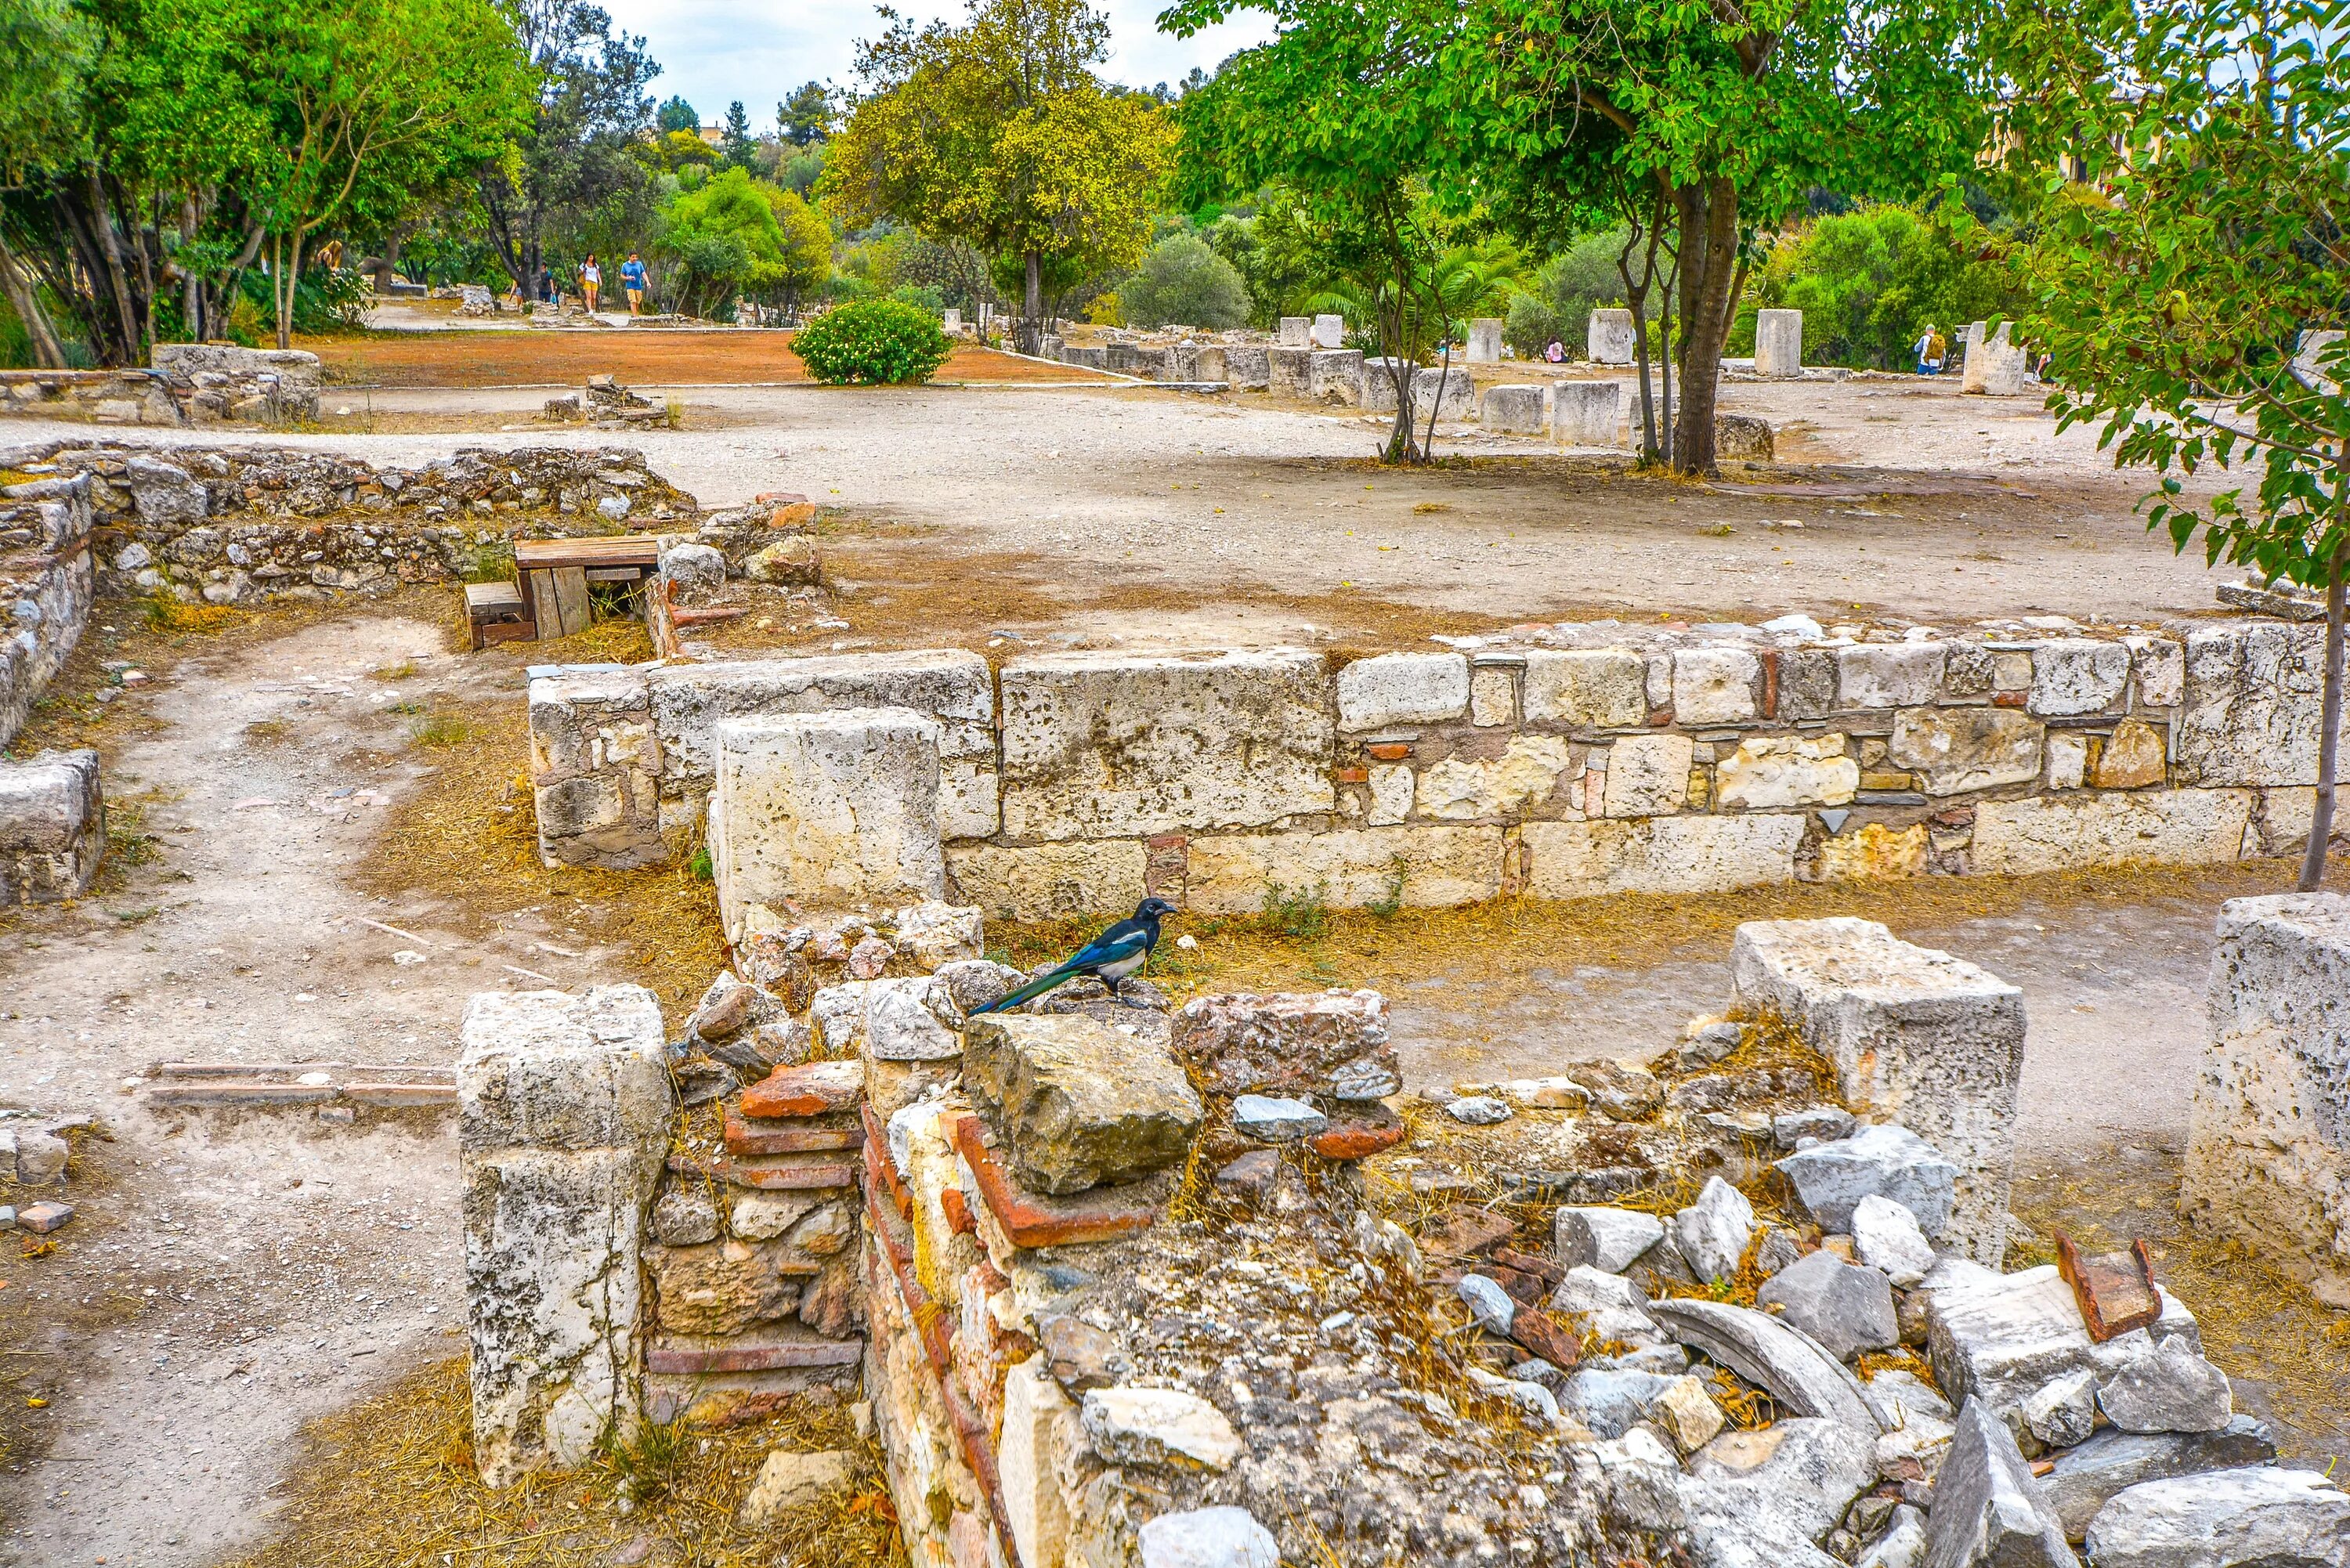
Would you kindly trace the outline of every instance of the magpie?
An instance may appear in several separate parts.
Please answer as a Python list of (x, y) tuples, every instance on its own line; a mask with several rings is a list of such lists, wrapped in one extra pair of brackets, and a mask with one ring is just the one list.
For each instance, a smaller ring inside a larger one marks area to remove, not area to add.
[(1107, 983), (1115, 998), (1123, 1002), (1120, 983), (1144, 967), (1159, 937), (1160, 918), (1176, 912), (1174, 905), (1154, 896), (1143, 898), (1133, 917), (1109, 926), (1066, 961), (1024, 983), (1000, 1000), (973, 1010), (974, 1013), (1008, 1011), (1078, 976), (1091, 974)]

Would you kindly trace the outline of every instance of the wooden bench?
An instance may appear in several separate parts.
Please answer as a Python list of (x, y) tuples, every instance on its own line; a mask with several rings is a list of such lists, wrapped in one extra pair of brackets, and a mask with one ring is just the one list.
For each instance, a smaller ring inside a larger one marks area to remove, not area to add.
[(619, 585), (637, 596), (658, 566), (659, 543), (653, 535), (634, 535), (569, 539), (516, 539), (515, 552), (519, 597), (536, 637), (559, 638), (583, 631), (593, 622), (589, 585)]
[(472, 647), (477, 650), (494, 643), (535, 639), (537, 632), (519, 589), (510, 581), (465, 585), (465, 597)]

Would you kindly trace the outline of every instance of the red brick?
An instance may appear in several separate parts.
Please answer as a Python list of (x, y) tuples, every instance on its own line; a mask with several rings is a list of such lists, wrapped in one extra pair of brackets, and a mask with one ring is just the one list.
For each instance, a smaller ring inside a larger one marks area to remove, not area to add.
[(1334, 782), (1344, 784), (1367, 783), (1368, 775), (1368, 768), (1356, 767), (1347, 767), (1335, 770), (1333, 774)]
[(1367, 746), (1366, 751), (1373, 759), (1384, 762), (1396, 762), (1404, 760), (1411, 754), (1412, 747), (1409, 742), (1378, 742)]
[(1516, 1313), (1512, 1324), (1512, 1336), (1534, 1355), (1566, 1372), (1575, 1369), (1579, 1356), (1579, 1339), (1574, 1333), (1544, 1311), (1524, 1307)]
[(2153, 1279), (2150, 1257), (2143, 1240), (2136, 1241), (2128, 1251), (2084, 1257), (2069, 1235), (2061, 1230), (2054, 1233), (2061, 1275), (2072, 1287), (2092, 1341), (2103, 1343), (2134, 1329), (2149, 1326), (2161, 1315), (2161, 1303)]
[(736, 1185), (761, 1190), (805, 1190), (857, 1186), (857, 1166), (844, 1162), (771, 1164), (754, 1158), (723, 1162), (713, 1174)]
[(725, 1117), (723, 1139), (726, 1149), (733, 1154), (749, 1156), (858, 1149), (864, 1142), (863, 1129), (857, 1127), (764, 1126), (747, 1122), (731, 1107)]
[(912, 1200), (887, 1151), (887, 1138), (879, 1118), (868, 1102), (860, 1106), (860, 1117), (867, 1134), (862, 1148), (868, 1189), (883, 1190), (900, 1216), (910, 1220), (913, 1210)]
[[(974, 1116), (955, 1117), (951, 1138), (978, 1181), (981, 1199), (1013, 1245), (1023, 1248), (1076, 1244), (1107, 1240), (1147, 1228), (1156, 1221), (1166, 1189), (1164, 1182), (1139, 1183), (1126, 1187), (1100, 1188), (1067, 1198), (1045, 1197), (1025, 1192), (1006, 1172), (984, 1141), (983, 1123)], [(1152, 1195), (1146, 1199), (1133, 1189), (1145, 1187)]]
[(957, 1234), (970, 1235), (976, 1231), (976, 1223), (970, 1211), (963, 1194), (959, 1188), (948, 1187), (941, 1189), (940, 1195), (941, 1206), (951, 1230)]
[(1514, 1223), (1508, 1219), (1471, 1206), (1454, 1204), (1438, 1212), (1419, 1238), (1425, 1250), (1440, 1256), (1467, 1258), (1487, 1253), (1508, 1241), (1515, 1232)]
[(1358, 1160), (1397, 1146), (1404, 1139), (1407, 1130), (1401, 1119), (1391, 1113), (1385, 1118), (1350, 1116), (1334, 1121), (1330, 1127), (1309, 1140), (1308, 1146), (1315, 1154), (1332, 1160)]
[(744, 1089), (741, 1103), (742, 1115), (747, 1118), (775, 1118), (816, 1116), (852, 1108), (864, 1095), (864, 1067), (859, 1060), (813, 1062), (800, 1066), (778, 1068), (765, 1079)]
[(1991, 701), (1994, 706), (2009, 708), (2024, 708), (2028, 701), (2029, 691), (2001, 691), (1993, 693)]

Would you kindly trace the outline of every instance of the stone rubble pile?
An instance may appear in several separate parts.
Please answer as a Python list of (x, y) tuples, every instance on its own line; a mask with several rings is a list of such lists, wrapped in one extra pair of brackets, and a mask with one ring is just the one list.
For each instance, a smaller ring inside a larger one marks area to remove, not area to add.
[(102, 424), (183, 426), (227, 421), (271, 424), (317, 418), (322, 369), (317, 357), (306, 351), (255, 349), (223, 344), (156, 344), (151, 354), (152, 369), (63, 370), (0, 370), (0, 417), (85, 420)]
[(590, 376), (582, 391), (547, 400), (542, 416), (552, 421), (588, 424), (601, 430), (624, 430), (668, 421), (667, 406), (648, 400), (619, 383), (609, 373)]
[(76, 1214), (76, 1207), (67, 1197), (69, 1162), (74, 1152), (69, 1135), (92, 1129), (96, 1120), (88, 1115), (43, 1116), (13, 1109), (0, 1111), (0, 1232), (16, 1230), (36, 1237), (49, 1235), (64, 1227)]

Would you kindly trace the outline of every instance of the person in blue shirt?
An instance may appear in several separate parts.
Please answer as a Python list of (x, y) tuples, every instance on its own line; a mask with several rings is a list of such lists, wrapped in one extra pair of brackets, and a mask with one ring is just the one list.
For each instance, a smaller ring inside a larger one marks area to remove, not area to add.
[(631, 252), (621, 270), (621, 279), (626, 293), (630, 317), (639, 316), (647, 286), (647, 272), (638, 253)]

